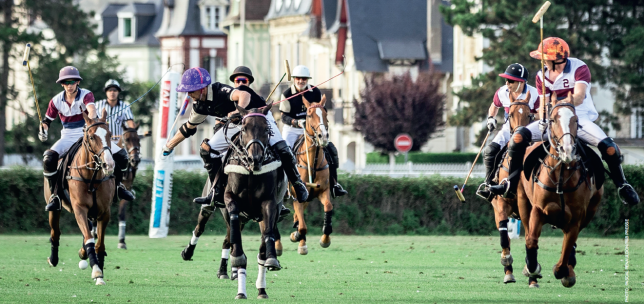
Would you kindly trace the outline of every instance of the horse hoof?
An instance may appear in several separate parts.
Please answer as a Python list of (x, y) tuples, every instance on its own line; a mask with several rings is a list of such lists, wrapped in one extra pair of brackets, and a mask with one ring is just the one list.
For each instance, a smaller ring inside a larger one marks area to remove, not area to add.
[(53, 258), (53, 259), (50, 257), (47, 258), (48, 264), (52, 267), (56, 267), (58, 263), (58, 259), (57, 258)]
[(268, 258), (264, 264), (264, 268), (265, 267), (270, 271), (277, 271), (281, 270), (281, 267), (278, 260), (275, 258)]
[(259, 288), (258, 290), (258, 294), (257, 299), (267, 299), (269, 298), (265, 290), (265, 288)]
[(238, 294), (235, 298), (236, 299), (247, 299), (246, 295), (244, 294), (240, 294), (242, 293)]
[(501, 262), (502, 266), (511, 266), (513, 263), (513, 257), (510, 255), (508, 255), (504, 257), (502, 255)]
[(91, 278), (94, 279), (103, 278), (103, 273), (97, 264), (92, 267), (92, 273)]
[(188, 244), (181, 253), (181, 257), (182, 257), (184, 261), (190, 261), (194, 253), (194, 248), (195, 250), (196, 245)]
[(301, 236), (298, 231), (295, 231), (290, 234), (290, 241), (292, 242), (296, 242), (300, 241), (301, 237)]
[(230, 262), (232, 267), (239, 267), (246, 266), (247, 264), (247, 259), (245, 254), (243, 254), (243, 255), (239, 257), (231, 256), (230, 258)]
[(303, 245), (305, 246), (299, 246), (298, 249), (298, 253), (301, 255), (306, 255), (308, 254), (308, 250), (307, 245)]
[(283, 250), (277, 250), (276, 248), (276, 255), (278, 256), (282, 256)]
[(97, 278), (96, 280), (96, 284), (94, 285), (106, 285), (106, 282), (102, 279), (104, 278)]
[(541, 267), (539, 263), (537, 266), (537, 268), (534, 273), (530, 273), (527, 266), (526, 264), (522, 272), (524, 276), (529, 277), (541, 279), (542, 278), (541, 271)]
[(513, 274), (506, 274), (504, 278), (504, 282), (505, 284), (510, 283), (514, 283), (516, 282), (515, 278)]
[(78, 254), (80, 259), (83, 260), (87, 260), (88, 258), (86, 251), (85, 252), (84, 248), (80, 248)]
[(232, 272), (231, 277), (230, 279), (233, 280), (233, 281), (238, 279), (238, 275), (237, 271), (233, 271), (235, 272)]
[[(323, 248), (328, 248), (330, 246), (331, 242), (331, 240), (329, 236), (327, 235), (323, 235), (320, 240), (320, 246)], [(325, 238), (328, 242), (324, 243)]]
[(230, 279), (228, 275), (226, 274), (228, 273), (218, 273), (217, 276), (218, 279), (226, 279), (224, 280)]
[(535, 284), (531, 284), (530, 283), (529, 288), (538, 288), (540, 287), (538, 283), (533, 283)]
[(576, 283), (576, 277), (572, 276), (574, 277), (565, 277), (561, 279), (561, 282), (564, 287), (569, 288), (573, 287)]
[(123, 249), (127, 250), (127, 248), (126, 243), (119, 243), (117, 248), (119, 249)]
[(257, 297), (257, 299), (267, 299), (269, 298), (267, 294), (259, 294)]

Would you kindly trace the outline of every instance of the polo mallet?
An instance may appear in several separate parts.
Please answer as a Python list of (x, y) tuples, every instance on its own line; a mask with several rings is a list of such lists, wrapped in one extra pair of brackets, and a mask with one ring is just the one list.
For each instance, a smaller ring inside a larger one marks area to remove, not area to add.
[(270, 93), (266, 99), (268, 101), (279, 85), (280, 85), (284, 78), (285, 77), (288, 75), (287, 80), (290, 81), (291, 81), (291, 74), (288, 62), (288, 60), (285, 60), (285, 67), (286, 71), (283, 75), (280, 80), (273, 89)]
[(29, 57), (31, 45), (27, 43), (23, 58), (23, 66), (27, 66), (28, 68), (30, 78), (32, 86), (34, 97), (37, 112), (39, 119), (39, 123), (42, 122), (42, 119), (36, 92), (33, 78), (30, 67), (29, 61)]
[(545, 92), (546, 94), (545, 85), (545, 71), (544, 64), (545, 66), (544, 53), (544, 49), (543, 40), (544, 42), (543, 33), (543, 16), (551, 4), (549, 1), (546, 1), (535, 15), (532, 20), (533, 24), (540, 20), (541, 47), (541, 68), (543, 81), (542, 82), (542, 91), (541, 102), (539, 112), (542, 122), (545, 122)]
[(482, 151), (482, 150), (486, 144), (488, 138), (492, 131), (488, 131), (486, 136), (482, 143), (482, 144), (476, 157), (472, 165), (472, 166), (467, 175), (463, 185), (460, 191), (458, 185), (454, 185), (454, 189), (456, 193), (457, 196), (462, 203), (465, 203), (465, 199), (462, 193), (467, 182)]
[[(172, 134), (173, 131), (176, 124), (180, 117), (184, 114), (188, 104), (190, 98), (187, 92), (186, 92), (185, 96), (184, 101), (181, 108), (179, 112), (176, 116), (172, 126), (170, 130), (170, 134)], [(172, 137), (170, 136), (169, 135), (166, 141), (166, 144), (170, 141)]]

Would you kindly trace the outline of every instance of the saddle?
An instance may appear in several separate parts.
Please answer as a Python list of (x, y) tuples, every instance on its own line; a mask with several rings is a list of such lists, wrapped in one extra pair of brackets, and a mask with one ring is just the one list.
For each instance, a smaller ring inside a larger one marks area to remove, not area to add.
[[(581, 161), (588, 175), (594, 177), (596, 186), (599, 190), (605, 181), (605, 169), (602, 161), (598, 154), (585, 142), (578, 138), (576, 144), (578, 153), (581, 157)], [(524, 160), (523, 173), (526, 179), (530, 181), (530, 176), (536, 173), (541, 163), (547, 156), (547, 151), (550, 147), (550, 142), (537, 142), (527, 149), (529, 150)], [(545, 148), (539, 147), (543, 144)]]

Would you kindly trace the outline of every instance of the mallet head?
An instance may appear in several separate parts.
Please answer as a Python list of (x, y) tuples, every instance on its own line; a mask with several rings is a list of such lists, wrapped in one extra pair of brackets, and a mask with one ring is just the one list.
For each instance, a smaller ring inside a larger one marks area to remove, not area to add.
[(287, 75), (287, 79), (289, 82), (293, 80), (292, 79), (290, 67), (288, 61), (289, 60), (285, 60), (285, 68)]
[(454, 189), (459, 200), (463, 203), (465, 203), (465, 199), (463, 195), (458, 186), (459, 185), (454, 185)]
[(28, 43), (27, 42), (26, 47), (23, 57), (23, 66), (27, 66), (28, 61), (30, 52), (31, 45)]

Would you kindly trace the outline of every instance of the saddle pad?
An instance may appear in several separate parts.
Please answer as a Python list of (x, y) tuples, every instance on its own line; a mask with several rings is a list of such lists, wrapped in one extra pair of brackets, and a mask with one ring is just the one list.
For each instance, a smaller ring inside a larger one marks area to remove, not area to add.
[(69, 168), (72, 164), (74, 158), (78, 151), (82, 146), (83, 137), (81, 137), (71, 146), (69, 150), (60, 157), (61, 161), (59, 163), (58, 170), (59, 174), (58, 175), (58, 179), (59, 191), (63, 190), (68, 188), (66, 176), (68, 176), (70, 172), (70, 168)]
[[(251, 173), (248, 169), (243, 166), (234, 164), (227, 164), (224, 169), (224, 173), (228, 174), (232, 173), (236, 173), (244, 175), (251, 175)], [(281, 167), (282, 163), (278, 160), (263, 165), (261, 170), (256, 172), (252, 172), (252, 175), (259, 175), (274, 171)]]

